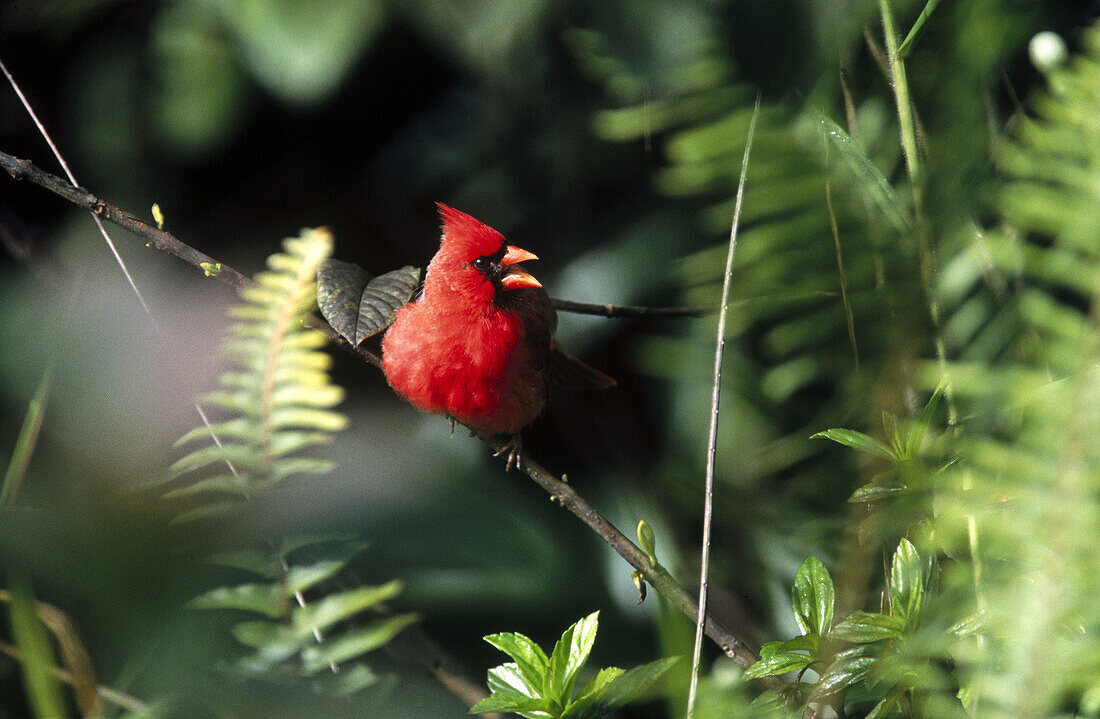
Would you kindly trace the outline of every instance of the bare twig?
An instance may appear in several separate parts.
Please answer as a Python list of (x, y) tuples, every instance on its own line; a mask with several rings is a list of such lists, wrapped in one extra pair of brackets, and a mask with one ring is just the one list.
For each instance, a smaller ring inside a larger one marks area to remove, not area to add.
[(707, 607), (711, 534), (713, 519), (713, 490), (718, 428), (722, 369), (732, 270), (736, 247), (738, 230), (748, 166), (760, 104), (760, 95), (758, 94), (747, 135), (731, 226), (726, 263), (724, 268), (722, 294), (718, 320), (712, 390), (711, 416), (708, 437), (705, 479), (704, 510), (699, 589), (696, 620), (696, 628), (686, 713), (687, 719), (693, 718), (700, 665), (702, 640)]
[[(254, 282), (229, 266), (191, 247), (168, 232), (155, 227), (97, 197), (86, 189), (73, 187), (62, 179), (41, 170), (28, 161), (0, 152), (0, 166), (17, 179), (30, 181), (51, 191), (83, 209), (93, 211), (103, 219), (123, 227), (155, 248), (169, 253), (196, 267), (214, 268), (210, 276), (237, 288), (252, 286)], [(525, 456), (521, 469), (566, 509), (576, 515), (632, 566), (639, 570), (650, 584), (688, 616), (695, 617), (698, 611), (697, 604), (663, 567), (651, 565), (645, 554), (606, 519), (585, 502), (570, 486)], [(743, 666), (750, 666), (758, 658), (745, 642), (707, 613), (705, 632), (726, 654)], [(362, 347), (354, 347), (338, 335), (323, 321), (315, 318), (310, 324), (323, 332), (342, 348), (354, 354), (375, 367), (382, 367), (378, 355)], [(498, 439), (485, 440), (495, 450), (501, 449), (505, 442)], [(775, 682), (769, 678), (764, 683)]]

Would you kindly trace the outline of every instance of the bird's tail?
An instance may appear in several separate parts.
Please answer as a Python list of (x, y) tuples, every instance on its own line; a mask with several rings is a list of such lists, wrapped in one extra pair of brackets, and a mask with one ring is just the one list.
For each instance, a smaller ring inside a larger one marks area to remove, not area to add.
[(552, 342), (550, 358), (550, 376), (557, 383), (568, 389), (581, 390), (593, 390), (606, 389), (617, 386), (617, 382), (611, 377), (585, 363), (562, 349), (556, 342)]

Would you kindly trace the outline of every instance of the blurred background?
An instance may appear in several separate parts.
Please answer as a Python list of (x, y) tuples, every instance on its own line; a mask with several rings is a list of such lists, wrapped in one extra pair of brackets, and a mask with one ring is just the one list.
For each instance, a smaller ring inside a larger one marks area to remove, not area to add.
[[(823, 137), (821, 115), (842, 126), (903, 198), (910, 196), (891, 89), (876, 56), (883, 44), (878, 4), (869, 2), (686, 0), (465, 0), (450, 2), (379, 0), (50, 0), (0, 5), (0, 54), (84, 187), (145, 219), (157, 202), (176, 237), (249, 275), (301, 227), (328, 226), (336, 236), (335, 256), (377, 272), (429, 261), (440, 239), (436, 200), (471, 213), (541, 257), (533, 269), (552, 296), (575, 301), (660, 306), (714, 304), (719, 296), (736, 181), (754, 100), (762, 96), (734, 271), (718, 455), (711, 607), (726, 623), (754, 642), (796, 635), (787, 597), (795, 570), (809, 554), (850, 571), (838, 590), (849, 611), (873, 595), (882, 562), (919, 512), (910, 507), (871, 529), (859, 524), (846, 499), (881, 470), (811, 434), (834, 426), (882, 434), (881, 411), (914, 416), (937, 383), (926, 368), (936, 352), (914, 233), (860, 190), (860, 177)], [(186, 600), (228, 579), (201, 559), (217, 549), (297, 535), (337, 533), (370, 542), (348, 570), (359, 581), (405, 580), (393, 607), (422, 614), (422, 626), (477, 682), (503, 658), (479, 638), (493, 631), (520, 631), (546, 646), (579, 616), (602, 610), (594, 661), (623, 667), (690, 650), (691, 625), (650, 598), (639, 607), (628, 566), (521, 474), (505, 472), (484, 446), (396, 399), (377, 370), (336, 351), (333, 379), (347, 390), (348, 427), (321, 453), (339, 463), (334, 473), (286, 482), (210, 533), (176, 527), (150, 486), (179, 455), (172, 443), (199, 422), (191, 400), (214, 387), (224, 366), (217, 352), (233, 291), (119, 230), (110, 230), (154, 318), (146, 317), (90, 218), (40, 188), (0, 177), (0, 467), (11, 456), (27, 407), (48, 365), (53, 374), (40, 439), (17, 499), (0, 513), (0, 564), (27, 567), (37, 597), (69, 612), (103, 683), (142, 698), (167, 716), (460, 716), (467, 708), (409, 659), (376, 652), (370, 666), (385, 679), (348, 699), (240, 679), (218, 668), (240, 652), (228, 630), (233, 618), (183, 609)], [(525, 450), (572, 485), (629, 536), (640, 518), (654, 526), (659, 559), (691, 589), (697, 566), (715, 319), (623, 320), (562, 314), (558, 341), (617, 380), (619, 387), (604, 394), (560, 392), (525, 435)], [(1028, 41), (1039, 31), (1054, 30), (1074, 53), (1100, 7), (1095, 1), (1031, 3), (967, 0), (938, 6), (907, 59), (924, 164), (924, 219), (944, 308), (947, 357), (1001, 357), (1014, 334), (968, 284), (986, 269), (972, 233), (998, 218), (996, 150), (1047, 83), (1028, 57)], [(0, 88), (0, 150), (62, 174), (13, 91)], [(0, 718), (27, 716), (17, 663), (0, 656)], [(677, 716), (682, 674), (662, 698), (621, 710), (620, 716)], [(710, 716), (733, 716), (753, 692), (734, 687)], [(893, 9), (903, 35), (926, 4), (897, 1)], [(844, 549), (861, 530), (864, 553)], [(731, 682), (719, 661), (710, 682)]]

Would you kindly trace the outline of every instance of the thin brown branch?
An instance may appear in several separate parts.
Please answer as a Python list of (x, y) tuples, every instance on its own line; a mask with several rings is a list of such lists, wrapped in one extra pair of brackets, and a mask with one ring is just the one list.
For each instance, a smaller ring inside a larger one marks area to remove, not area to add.
[[(0, 152), (0, 166), (18, 180), (27, 180), (59, 195), (82, 209), (92, 211), (105, 220), (124, 228), (157, 249), (167, 252), (198, 268), (217, 268), (210, 276), (237, 288), (252, 286), (253, 281), (229, 266), (189, 246), (170, 233), (145, 222), (135, 216), (104, 201), (85, 189), (73, 186), (64, 180), (39, 169), (30, 162)], [(644, 552), (594, 509), (567, 484), (535, 462), (525, 457), (520, 468), (563, 507), (578, 517), (633, 567), (638, 570), (653, 587), (689, 617), (694, 618), (697, 613), (697, 603), (662, 566), (651, 564)], [(720, 623), (712, 614), (707, 613), (704, 631), (730, 657), (743, 666), (749, 666), (759, 659), (746, 642)], [(314, 318), (309, 324), (322, 331), (341, 347), (380, 369), (381, 361), (377, 354), (360, 347), (353, 347), (321, 320)], [(501, 450), (506, 442), (500, 439), (485, 440), (495, 450)], [(765, 678), (764, 684), (777, 685), (779, 680)]]
[(610, 318), (649, 318), (672, 317), (699, 317), (715, 310), (715, 306), (685, 307), (664, 307), (620, 306), (608, 304), (601, 304), (583, 303), (553, 298), (552, 301), (556, 310), (574, 313), (595, 315)]

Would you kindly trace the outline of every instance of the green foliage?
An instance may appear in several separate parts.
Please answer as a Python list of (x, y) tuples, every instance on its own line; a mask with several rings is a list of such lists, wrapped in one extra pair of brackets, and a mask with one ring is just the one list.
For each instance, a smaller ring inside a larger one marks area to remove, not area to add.
[(536, 643), (524, 635), (515, 632), (487, 635), (484, 640), (510, 656), (514, 661), (489, 669), (488, 684), (491, 694), (471, 708), (470, 713), (511, 712), (532, 719), (594, 719), (634, 700), (678, 661), (679, 657), (668, 657), (627, 670), (615, 667), (603, 668), (589, 681), (575, 692), (575, 683), (592, 650), (598, 626), (598, 612), (594, 612), (570, 626), (558, 641), (549, 657)]
[(331, 433), (346, 426), (346, 418), (330, 410), (343, 399), (343, 390), (331, 384), (327, 371), (332, 359), (320, 350), (326, 340), (323, 334), (302, 324), (317, 301), (315, 279), (320, 262), (331, 252), (332, 238), (326, 230), (311, 230), (285, 242), (285, 253), (269, 257), (269, 270), (257, 276), (257, 285), (240, 291), (245, 303), (230, 311), (237, 320), (228, 330), (223, 349), (238, 368), (221, 375), (221, 389), (200, 398), (200, 404), (217, 406), (227, 415), (218, 421), (194, 429), (179, 440), (178, 446), (205, 439), (214, 443), (193, 451), (171, 466), (172, 477), (185, 483), (167, 493), (166, 498), (189, 499), (199, 504), (180, 516), (189, 519), (227, 511), (254, 493), (292, 475), (325, 473), (334, 466), (329, 461), (299, 456), (306, 449), (329, 441)]
[[(360, 657), (378, 648), (419, 618), (413, 614), (400, 614), (378, 618), (377, 605), (395, 597), (403, 586), (396, 580), (380, 586), (355, 586), (332, 591), (334, 580), (366, 546), (363, 542), (327, 537), (305, 537), (286, 540), (277, 549), (266, 552), (254, 550), (232, 552), (213, 557), (213, 562), (249, 572), (264, 580), (213, 589), (195, 598), (187, 605), (193, 609), (235, 610), (263, 616), (234, 624), (233, 634), (239, 642), (254, 651), (234, 662), (233, 668), (246, 676), (274, 680), (307, 679), (314, 688), (344, 696), (376, 683), (377, 677)], [(322, 546), (326, 551), (318, 558), (307, 553), (315, 553)]]
[[(792, 593), (792, 607), (795, 619), (804, 634), (791, 640), (768, 642), (761, 648), (761, 659), (744, 673), (746, 678), (777, 676), (798, 670), (800, 683), (805, 669), (816, 668), (821, 678), (805, 693), (800, 693), (799, 710), (809, 701), (817, 701), (862, 684), (866, 694), (876, 700), (868, 716), (886, 716), (916, 685), (918, 674), (906, 670), (898, 671), (899, 657), (906, 651), (902, 645), (920, 630), (926, 588), (930, 578), (924, 561), (909, 540), (902, 539), (895, 552), (889, 577), (887, 612), (856, 611), (833, 624), (834, 586), (830, 574), (816, 558), (810, 556), (797, 572)], [(786, 690), (768, 689), (753, 704), (760, 711), (777, 709), (785, 703)], [(858, 645), (838, 651), (838, 640)]]

